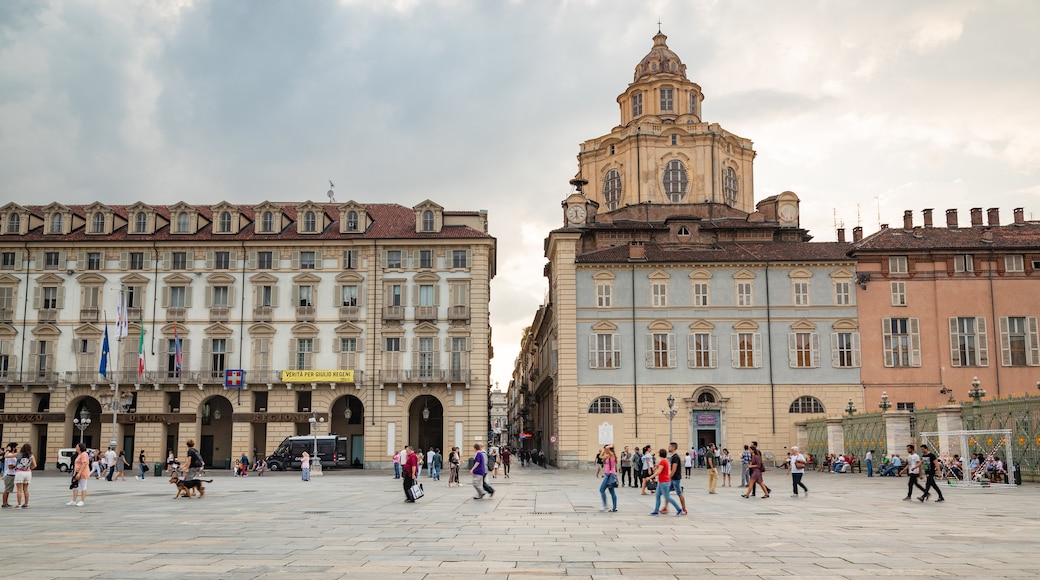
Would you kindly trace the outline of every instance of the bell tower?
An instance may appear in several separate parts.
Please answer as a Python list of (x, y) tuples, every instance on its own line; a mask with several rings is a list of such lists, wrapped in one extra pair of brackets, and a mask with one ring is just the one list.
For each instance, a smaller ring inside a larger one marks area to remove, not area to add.
[(585, 195), (600, 206), (600, 212), (610, 212), (626, 206), (644, 203), (682, 205), (711, 203), (724, 205), (749, 213), (754, 212), (753, 162), (755, 155), (752, 142), (722, 129), (718, 124), (702, 122), (702, 108), (704, 97), (700, 86), (687, 78), (685, 65), (667, 45), (665, 35), (659, 32), (654, 36), (652, 48), (636, 65), (632, 82), (617, 98), (620, 110), (620, 124), (604, 136), (588, 140), (580, 145), (578, 179), (588, 180)]

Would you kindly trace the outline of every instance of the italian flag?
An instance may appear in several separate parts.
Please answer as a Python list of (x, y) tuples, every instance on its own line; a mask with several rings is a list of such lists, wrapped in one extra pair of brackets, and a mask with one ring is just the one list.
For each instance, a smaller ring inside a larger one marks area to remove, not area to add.
[(140, 329), (138, 360), (138, 379), (142, 380), (145, 368), (144, 348), (145, 342), (145, 331), (143, 325), (143, 319)]

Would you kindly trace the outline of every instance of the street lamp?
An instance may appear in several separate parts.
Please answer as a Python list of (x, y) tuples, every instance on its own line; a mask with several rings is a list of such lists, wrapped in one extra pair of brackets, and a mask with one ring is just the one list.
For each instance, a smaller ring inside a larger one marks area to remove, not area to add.
[(126, 392), (119, 394), (117, 390), (115, 395), (102, 395), (100, 398), (101, 405), (103, 410), (107, 409), (113, 412), (113, 420), (112, 437), (110, 443), (110, 448), (115, 449), (117, 445), (116, 432), (117, 434), (116, 421), (119, 412), (127, 412), (133, 401), (134, 397), (132, 393)]
[(887, 391), (883, 391), (880, 402), (879, 402), (878, 406), (882, 411), (884, 413), (893, 406), (889, 399)]
[(79, 443), (82, 445), (84, 441), (84, 431), (88, 428), (91, 423), (90, 414), (88, 410), (84, 406), (81, 410), (78, 418), (73, 419), (74, 426), (80, 430), (80, 436)]
[(852, 398), (850, 398), (847, 405), (845, 409), (846, 412), (850, 417), (854, 415), (857, 411)]
[(671, 443), (673, 439), (673, 434), (672, 423), (678, 411), (675, 406), (675, 398), (671, 393), (667, 399), (668, 407), (666, 408), (662, 407), (661, 411), (664, 416), (668, 418), (669, 422), (669, 443)]
[(953, 394), (953, 390), (945, 386), (939, 392), (944, 395), (949, 395), (948, 403), (955, 403), (955, 399)]
[(344, 417), (349, 424), (350, 419), (351, 421), (352, 415), (352, 411), (349, 405), (349, 403), (347, 403), (344, 413)]
[(980, 400), (986, 396), (986, 390), (979, 388), (981, 387), (981, 383), (976, 375), (973, 379), (971, 383), (972, 387), (969, 391), (968, 394), (973, 400), (975, 404), (980, 403)]

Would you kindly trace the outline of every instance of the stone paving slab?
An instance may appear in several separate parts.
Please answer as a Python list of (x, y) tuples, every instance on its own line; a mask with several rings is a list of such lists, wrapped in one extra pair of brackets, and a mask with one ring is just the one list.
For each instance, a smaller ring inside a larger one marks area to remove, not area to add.
[(1040, 578), (1040, 486), (1030, 484), (1014, 489), (944, 489), (946, 503), (901, 502), (907, 480), (847, 474), (807, 473), (811, 497), (789, 498), (789, 480), (782, 471), (766, 472), (771, 498), (741, 499), (739, 488), (720, 488), (717, 495), (706, 494), (706, 474), (700, 469), (685, 484), (689, 516), (649, 516), (655, 498), (630, 488), (618, 488), (618, 513), (600, 512), (599, 481), (592, 472), (516, 468), (511, 479), (494, 478), (495, 497), (476, 501), (471, 487), (454, 488), (423, 478), (427, 496), (415, 504), (404, 504), (400, 482), (383, 472), (334, 471), (305, 484), (293, 472), (238, 478), (217, 471), (204, 499), (172, 499), (173, 488), (164, 477), (122, 482), (90, 481), (87, 507), (67, 507), (67, 478), (50, 472), (36, 474), (31, 485), (31, 509), (0, 511), (4, 541), (0, 547), (4, 576), (23, 578), (283, 578), (288, 575), (310, 578), (501, 578), (510, 580), (561, 577), (704, 578), (731, 576), (758, 578), (860, 578), (865, 576), (939, 578)]

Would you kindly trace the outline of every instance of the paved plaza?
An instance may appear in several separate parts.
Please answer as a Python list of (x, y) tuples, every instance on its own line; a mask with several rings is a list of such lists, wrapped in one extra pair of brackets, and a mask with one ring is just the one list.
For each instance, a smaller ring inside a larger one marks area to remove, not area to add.
[(514, 469), (513, 478), (488, 480), (497, 488), (493, 498), (476, 501), (466, 479), (458, 490), (423, 477), (427, 495), (416, 504), (404, 504), (400, 483), (385, 472), (339, 471), (302, 483), (298, 471), (236, 478), (225, 472), (214, 472), (205, 499), (173, 499), (174, 487), (164, 477), (111, 483), (92, 479), (86, 507), (66, 507), (68, 477), (50, 470), (33, 478), (30, 510), (3, 509), (2, 574), (7, 577), (192, 578), (348, 577), (353, 578), (508, 578), (630, 576), (645, 578), (687, 578), (715, 576), (843, 578), (869, 576), (1035, 578), (1040, 574), (1040, 485), (998, 490), (944, 488), (946, 503), (904, 501), (906, 478), (869, 478), (858, 474), (806, 474), (809, 498), (790, 498), (790, 479), (783, 470), (766, 471), (766, 482), (774, 489), (771, 498), (741, 499), (738, 488), (720, 488), (714, 496), (706, 492), (706, 472), (699, 470), (685, 483), (690, 516), (649, 516), (654, 496), (641, 496), (638, 489), (619, 488), (619, 512), (601, 512), (597, 477), (589, 470), (560, 471), (530, 467)]

